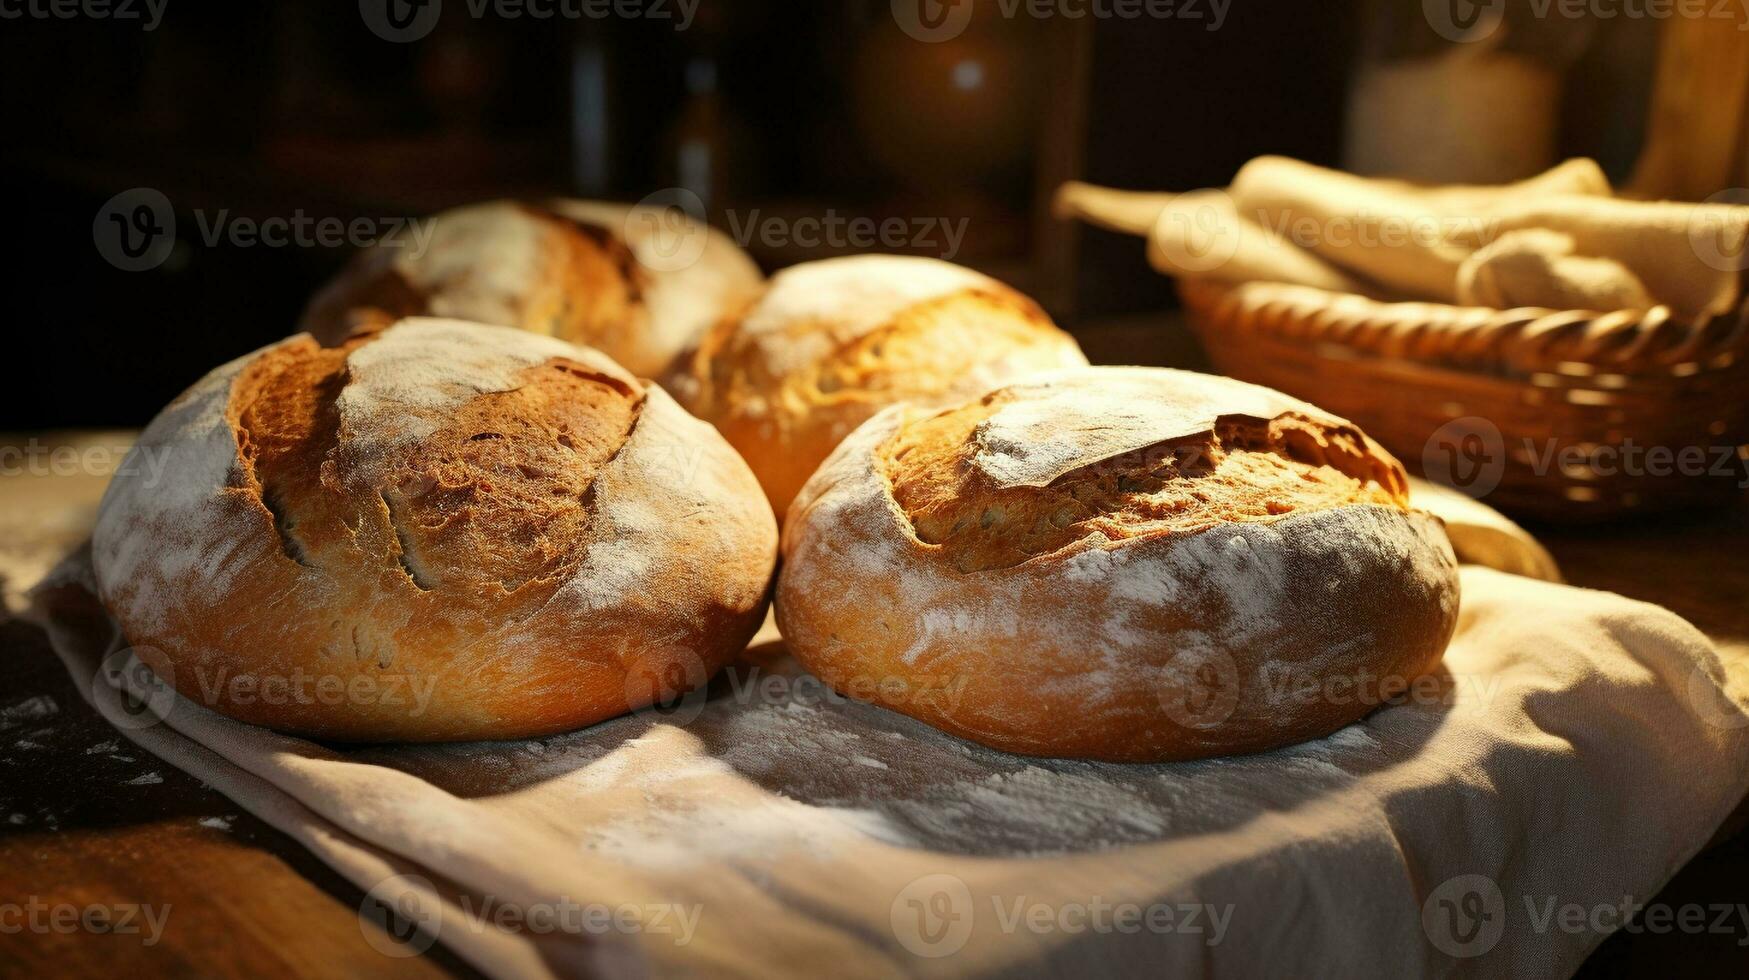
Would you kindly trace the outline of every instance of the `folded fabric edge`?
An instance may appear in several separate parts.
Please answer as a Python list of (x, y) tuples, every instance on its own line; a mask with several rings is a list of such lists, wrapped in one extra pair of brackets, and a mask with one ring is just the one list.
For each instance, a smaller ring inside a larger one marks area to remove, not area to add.
[[(141, 727), (114, 702), (95, 696), (100, 662), (79, 636), (74, 636), (56, 615), (72, 604), (89, 603), (102, 610), (81, 580), (90, 577), (75, 566), (88, 551), (82, 547), (30, 590), (29, 618), (49, 632), (52, 649), (74, 680), (82, 698), (123, 736), (176, 768), (206, 783), (255, 817), (287, 835), (370, 895), (388, 884), (400, 910), (410, 897), (421, 921), (413, 924), (429, 935), (450, 937), (444, 943), (479, 969), (495, 977), (552, 979), (558, 977), (527, 938), (500, 930), (475, 930), (453, 902), (445, 901), (421, 872), (423, 867), (366, 842), (313, 811), (298, 798), (163, 722)], [(434, 929), (428, 915), (439, 917)]]

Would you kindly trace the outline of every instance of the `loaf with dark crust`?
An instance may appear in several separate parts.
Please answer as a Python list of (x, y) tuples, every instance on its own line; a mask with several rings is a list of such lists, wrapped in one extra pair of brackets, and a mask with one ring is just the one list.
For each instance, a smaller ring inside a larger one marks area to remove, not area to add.
[(1399, 695), (1436, 667), (1456, 624), (1457, 566), (1439, 520), (1412, 507), (1402, 466), (1352, 424), (1266, 388), (1165, 368), (1086, 368), (1017, 382), (945, 409), (894, 406), (845, 439), (796, 499), (784, 528), (776, 615), (790, 652), (829, 685), (984, 744), (1024, 754), (1126, 761), (1172, 760), (1262, 750), (1327, 734)]
[(800, 264), (774, 275), (765, 294), (742, 316), (723, 320), (665, 383), (687, 409), (715, 425), (748, 461), (781, 517), (799, 488), (845, 435), (882, 409), (905, 400), (930, 405), (954, 401), (1027, 374), (1087, 364), (1077, 345), (1030, 299), (1002, 283), (971, 270), (931, 258), (861, 255)]
[(517, 330), (416, 317), (326, 348), (302, 334), (218, 368), (159, 414), (133, 450), (152, 465), (124, 467), (106, 494), (93, 538), (99, 592), (132, 645), (157, 652), (151, 663), (188, 698), (241, 720), (327, 739), (412, 741), (534, 736), (582, 727), (698, 685), (743, 647), (762, 619), (775, 559), (776, 525), (747, 467), (713, 430), (597, 352)]
[(355, 331), (376, 329), (405, 316), (434, 315), (515, 327), (600, 349), (639, 377), (657, 377), (725, 315), (739, 312), (759, 291), (763, 278), (749, 257), (728, 237), (676, 211), (557, 198), (539, 203), (500, 201), (462, 207), (431, 216), (409, 233), (365, 250), (309, 303), (299, 327), (327, 345), (337, 344)]

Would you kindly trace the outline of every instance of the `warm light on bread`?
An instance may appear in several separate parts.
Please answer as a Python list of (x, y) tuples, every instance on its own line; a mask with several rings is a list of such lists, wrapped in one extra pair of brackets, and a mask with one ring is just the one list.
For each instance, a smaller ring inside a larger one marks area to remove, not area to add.
[(612, 203), (559, 199), (539, 203), (499, 201), (452, 209), (425, 220), (423, 236), (408, 235), (366, 250), (310, 302), (299, 328), (332, 345), (356, 330), (379, 327), (404, 316), (433, 315), (515, 327), (600, 349), (639, 377), (656, 377), (725, 315), (738, 311), (758, 292), (763, 278), (749, 257), (726, 236), (674, 209), (636, 208)]
[(669, 386), (685, 406), (717, 427), (748, 460), (779, 515), (831, 449), (855, 427), (885, 407), (905, 400), (934, 405), (962, 398), (1024, 374), (1086, 364), (1078, 347), (1033, 301), (993, 279), (950, 263), (927, 258), (863, 255), (800, 264), (773, 276), (768, 291), (743, 317), (726, 320), (707, 337)]
[(296, 733), (343, 740), (428, 740), (530, 736), (578, 728), (701, 684), (746, 643), (763, 616), (776, 545), (776, 526), (747, 467), (712, 429), (596, 351), (505, 328), (416, 317), (327, 349), (301, 334), (213, 371), (158, 416), (133, 451), (156, 465), (122, 469), (105, 497), (93, 539), (100, 594), (133, 645), (156, 651), (184, 696), (236, 718)]
[(944, 410), (892, 407), (847, 438), (797, 498), (784, 530), (777, 617), (793, 655), (829, 684), (987, 745), (1027, 754), (1141, 761), (1253, 751), (1320, 736), (1360, 717), (1435, 667), (1456, 623), (1456, 565), (1438, 519), (1410, 507), (1402, 467), (1353, 425), (1276, 392), (1226, 379), (1161, 369), (1089, 368), (1021, 381)]

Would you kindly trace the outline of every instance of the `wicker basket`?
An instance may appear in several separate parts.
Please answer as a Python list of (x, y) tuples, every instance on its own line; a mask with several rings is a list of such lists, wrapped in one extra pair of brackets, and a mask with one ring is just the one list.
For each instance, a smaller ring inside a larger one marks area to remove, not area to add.
[(1293, 285), (1180, 280), (1179, 290), (1193, 326), (1220, 371), (1297, 395), (1356, 422), (1412, 468), (1520, 515), (1565, 521), (1602, 519), (1634, 511), (1716, 503), (1736, 497), (1749, 476), (1749, 307), (1696, 324), (1674, 321), (1664, 309), (1602, 313), (1537, 309), (1497, 310), (1422, 303), (1389, 303)]

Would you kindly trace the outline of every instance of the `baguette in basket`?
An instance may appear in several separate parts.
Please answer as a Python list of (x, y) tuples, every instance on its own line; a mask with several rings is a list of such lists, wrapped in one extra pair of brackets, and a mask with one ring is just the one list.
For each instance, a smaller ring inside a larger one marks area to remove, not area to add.
[(1514, 513), (1561, 520), (1591, 520), (1636, 510), (1722, 501), (1740, 496), (1749, 455), (1749, 324), (1742, 271), (1749, 262), (1749, 207), (1618, 200), (1594, 162), (1576, 159), (1521, 183), (1497, 187), (1427, 187), (1363, 178), (1267, 156), (1244, 167), (1229, 188), (1179, 194), (1135, 193), (1070, 182), (1057, 193), (1057, 213), (1147, 238), (1150, 264), (1176, 278), (1189, 320), (1222, 373), (1288, 392), (1360, 423), (1387, 448), (1431, 477)]
[(1679, 318), (1692, 319), (1729, 311), (1739, 301), (1738, 273), (1749, 228), (1749, 207), (1618, 200), (1595, 162), (1574, 159), (1530, 180), (1499, 187), (1421, 187), (1397, 181), (1364, 178), (1280, 157), (1261, 157), (1242, 167), (1229, 188), (1175, 195), (1116, 191), (1071, 181), (1057, 193), (1058, 214), (1149, 237), (1149, 261), (1162, 272), (1185, 278), (1288, 283), (1388, 300), (1416, 300), (1468, 306), (1611, 310), (1668, 306)]

